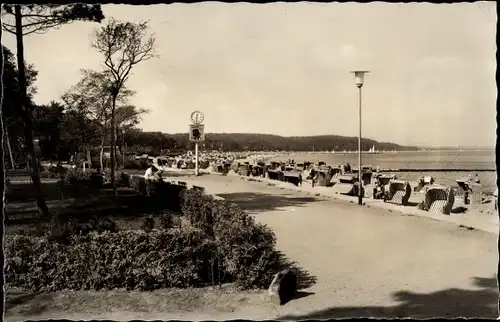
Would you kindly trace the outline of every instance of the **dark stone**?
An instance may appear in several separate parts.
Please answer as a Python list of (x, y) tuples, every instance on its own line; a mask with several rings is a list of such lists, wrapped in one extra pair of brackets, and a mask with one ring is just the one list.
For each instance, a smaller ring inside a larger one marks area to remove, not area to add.
[(297, 275), (292, 269), (286, 269), (281, 271), (275, 275), (268, 290), (270, 297), (271, 302), (278, 305), (282, 305), (286, 304), (290, 300), (294, 299), (297, 293)]

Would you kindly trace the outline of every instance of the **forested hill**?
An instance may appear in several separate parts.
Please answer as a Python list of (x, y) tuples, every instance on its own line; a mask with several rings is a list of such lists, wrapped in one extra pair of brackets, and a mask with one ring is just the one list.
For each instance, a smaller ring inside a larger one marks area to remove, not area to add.
[[(234, 133), (206, 133), (204, 145), (206, 149), (222, 149), (226, 151), (263, 150), (273, 151), (277, 150), (296, 151), (330, 151), (357, 150), (358, 138), (333, 135), (311, 136), (301, 136), (285, 137), (276, 135), (264, 134)], [(362, 138), (362, 150), (369, 150), (373, 145), (378, 150), (395, 150), (399, 151), (404, 150), (418, 150), (418, 147), (402, 146), (394, 143), (386, 142), (378, 142), (374, 140)], [(166, 134), (166, 136), (174, 139), (177, 147), (190, 147), (187, 133)]]

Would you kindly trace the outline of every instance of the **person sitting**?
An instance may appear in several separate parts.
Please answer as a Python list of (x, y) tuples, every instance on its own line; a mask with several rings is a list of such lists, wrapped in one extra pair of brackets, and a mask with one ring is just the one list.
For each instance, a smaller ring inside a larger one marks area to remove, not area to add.
[(150, 164), (145, 173), (144, 178), (147, 181), (151, 181), (155, 180), (155, 173), (159, 170), (152, 164)]
[(383, 199), (385, 194), (385, 188), (381, 181), (377, 178), (376, 181), (374, 189), (374, 199)]

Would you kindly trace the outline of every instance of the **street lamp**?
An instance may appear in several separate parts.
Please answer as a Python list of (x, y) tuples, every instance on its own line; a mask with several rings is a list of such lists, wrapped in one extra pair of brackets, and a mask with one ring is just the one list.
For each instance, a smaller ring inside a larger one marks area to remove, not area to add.
[(362, 153), (361, 148), (362, 116), (361, 112), (362, 108), (362, 93), (361, 89), (363, 85), (364, 79), (365, 74), (370, 72), (366, 71), (353, 71), (350, 73), (354, 73), (356, 86), (358, 87), (359, 91), (359, 125), (358, 148), (358, 183), (359, 181), (358, 190), (358, 205), (362, 205), (363, 192), (362, 190), (363, 186), (362, 177)]

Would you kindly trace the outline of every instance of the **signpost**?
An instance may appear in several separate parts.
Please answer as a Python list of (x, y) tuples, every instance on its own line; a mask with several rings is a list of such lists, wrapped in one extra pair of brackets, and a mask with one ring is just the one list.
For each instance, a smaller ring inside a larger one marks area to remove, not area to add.
[(198, 177), (199, 173), (198, 146), (199, 142), (204, 142), (204, 124), (201, 123), (204, 121), (204, 114), (199, 111), (195, 111), (191, 113), (191, 119), (192, 123), (189, 127), (189, 140), (195, 143), (195, 175)]

